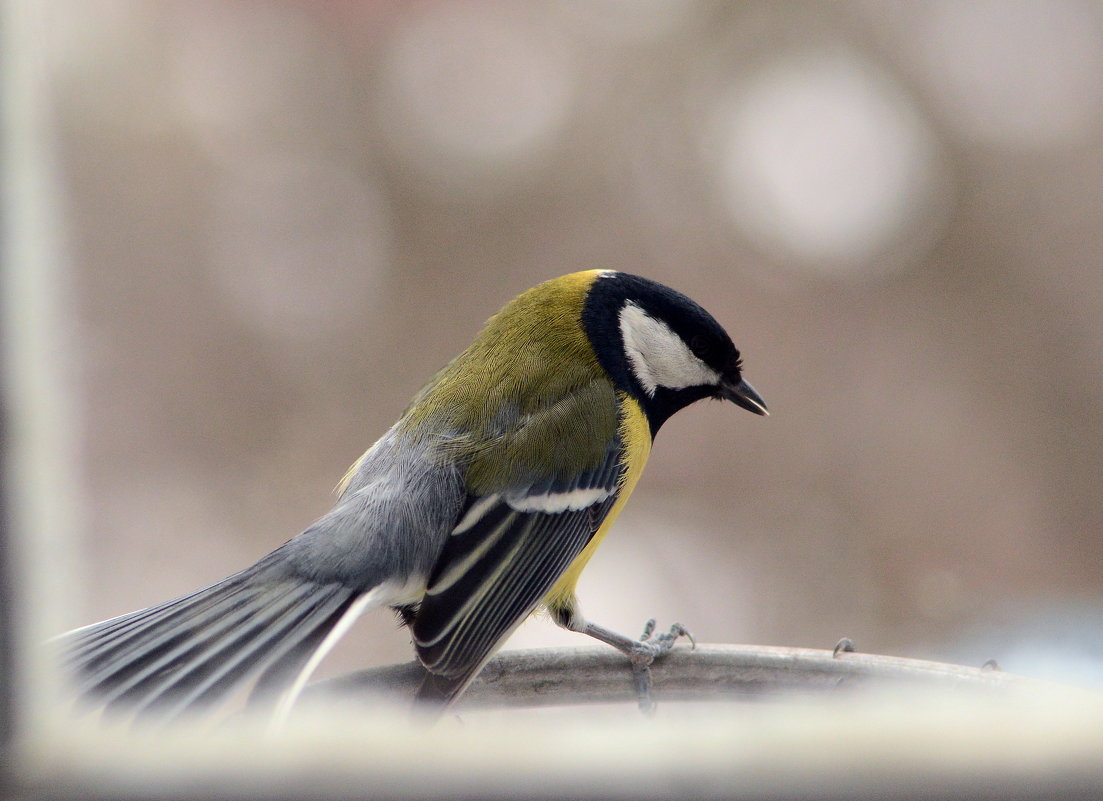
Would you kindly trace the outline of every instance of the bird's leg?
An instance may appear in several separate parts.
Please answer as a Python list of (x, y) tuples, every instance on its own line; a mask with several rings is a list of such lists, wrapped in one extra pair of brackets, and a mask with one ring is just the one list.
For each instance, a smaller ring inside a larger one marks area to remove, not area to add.
[(567, 629), (588, 635), (624, 653), (630, 661), (636, 686), (638, 704), (641, 711), (649, 715), (654, 713), (655, 706), (650, 694), (651, 686), (650, 664), (657, 658), (670, 651), (679, 637), (686, 636), (694, 646), (694, 638), (685, 627), (677, 623), (664, 633), (654, 636), (656, 621), (652, 619), (648, 621), (640, 638), (633, 639), (588, 621), (581, 614), (576, 602), (573, 597), (567, 604), (552, 612), (557, 623)]

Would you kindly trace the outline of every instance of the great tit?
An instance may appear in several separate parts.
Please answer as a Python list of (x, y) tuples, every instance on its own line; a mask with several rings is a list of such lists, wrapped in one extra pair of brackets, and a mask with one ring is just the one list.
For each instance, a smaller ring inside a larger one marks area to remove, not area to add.
[(277, 699), (285, 711), (318, 663), (362, 612), (390, 606), (410, 628), (415, 651), (426, 672), (418, 697), (443, 708), (459, 696), (509, 634), (533, 612), (543, 606), (560, 626), (595, 637), (628, 653), (639, 667), (669, 648), (682, 629), (651, 639), (633, 640), (585, 620), (575, 594), (577, 580), (638, 482), (657, 430), (674, 412), (702, 398), (721, 398), (762, 416), (767, 404), (743, 378), (740, 355), (723, 328), (696, 302), (656, 281), (616, 271), (590, 270), (551, 279), (518, 296), (490, 319), (472, 344), (430, 379), (393, 426), (351, 466), (338, 488), (340, 498), (329, 513), (251, 567), (194, 593), (62, 635), (62, 647), (82, 697), (109, 710), (172, 717), (222, 700), (255, 677), (254, 695)]

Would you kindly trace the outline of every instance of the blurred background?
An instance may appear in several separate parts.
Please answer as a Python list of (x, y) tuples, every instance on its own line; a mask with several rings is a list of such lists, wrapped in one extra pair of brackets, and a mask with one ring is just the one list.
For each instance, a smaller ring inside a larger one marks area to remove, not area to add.
[[(579, 593), (589, 618), (631, 634), (650, 616), (686, 623), (701, 641), (827, 647), (849, 635), (860, 650), (978, 664), (994, 656), (1006, 670), (1103, 684), (1103, 502), (1103, 381), (1103, 5), (1085, 0), (882, 2), (743, 2), (588, 0), (561, 2), (160, 2), (52, 2), (44, 51), (54, 79), (53, 109), (70, 255), (85, 507), (80, 598), (68, 623), (79, 625), (167, 599), (245, 567), (325, 513), (343, 470), (395, 420), (415, 391), (509, 298), (545, 278), (594, 266), (643, 273), (695, 297), (729, 329), (773, 415), (764, 420), (722, 404), (699, 404), (664, 426), (636, 496), (583, 579)], [(321, 675), (411, 658), (406, 634), (378, 612), (356, 627)], [(538, 619), (517, 632), (511, 645), (585, 644)]]

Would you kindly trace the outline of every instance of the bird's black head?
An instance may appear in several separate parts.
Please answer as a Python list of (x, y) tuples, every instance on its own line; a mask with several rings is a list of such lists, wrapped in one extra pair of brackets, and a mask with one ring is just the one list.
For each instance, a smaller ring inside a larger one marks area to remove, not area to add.
[(649, 419), (652, 435), (675, 411), (706, 397), (725, 398), (756, 414), (767, 415), (766, 404), (743, 378), (740, 355), (725, 331), (709, 313), (691, 299), (655, 281), (633, 275), (609, 271), (596, 279), (587, 296), (582, 317), (583, 325), (601, 363), (616, 385), (639, 401)]

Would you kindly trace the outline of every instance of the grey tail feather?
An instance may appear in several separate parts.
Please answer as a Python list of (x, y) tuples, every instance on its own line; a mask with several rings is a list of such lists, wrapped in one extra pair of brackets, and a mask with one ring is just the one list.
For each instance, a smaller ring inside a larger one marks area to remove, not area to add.
[(317, 583), (296, 575), (267, 559), (224, 580), (180, 598), (73, 631), (57, 640), (84, 704), (125, 715), (150, 715), (162, 721), (220, 703), (259, 675), (270, 694), (291, 684), (322, 642), (364, 593), (340, 583)]

